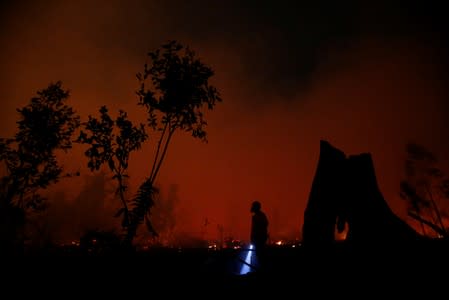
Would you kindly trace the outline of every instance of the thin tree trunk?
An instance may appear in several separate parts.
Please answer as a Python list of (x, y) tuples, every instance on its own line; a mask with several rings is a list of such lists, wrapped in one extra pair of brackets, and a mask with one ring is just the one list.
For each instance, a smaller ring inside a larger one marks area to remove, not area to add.
[(123, 191), (123, 185), (122, 174), (117, 174), (117, 178), (119, 186), (119, 196), (125, 209), (125, 213), (128, 213), (128, 208), (125, 197)]
[(161, 157), (155, 170), (150, 179), (151, 184), (153, 184), (160, 168), (164, 159), (166, 155), (169, 143), (174, 133), (174, 130), (170, 130), (169, 133), (168, 137), (164, 146), (164, 148)]
[(154, 177), (153, 176), (153, 173), (154, 171), (158, 160), (159, 154), (161, 147), (163, 139), (164, 139), (165, 133), (169, 123), (167, 122), (165, 125), (161, 134), (161, 136), (158, 142), (157, 150), (154, 158), (153, 163), (150, 174), (150, 178)]

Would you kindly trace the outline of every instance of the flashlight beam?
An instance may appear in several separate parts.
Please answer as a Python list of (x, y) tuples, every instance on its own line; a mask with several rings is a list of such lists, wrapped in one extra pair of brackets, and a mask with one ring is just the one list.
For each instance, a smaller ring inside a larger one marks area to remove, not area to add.
[(250, 244), (249, 249), (246, 249), (247, 253), (245, 259), (243, 259), (239, 257), (239, 260), (243, 263), (242, 267), (240, 271), (240, 275), (244, 275), (251, 271), (249, 270), (252, 269), (256, 269), (251, 263), (250, 264), (254, 249), (253, 245), (252, 244), (251, 246)]

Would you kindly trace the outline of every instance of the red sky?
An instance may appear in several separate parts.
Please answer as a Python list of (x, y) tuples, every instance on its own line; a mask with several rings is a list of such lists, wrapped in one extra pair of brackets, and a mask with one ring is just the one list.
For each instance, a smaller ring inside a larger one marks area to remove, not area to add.
[[(405, 208), (398, 196), (398, 188), (402, 173), (405, 142), (415, 141), (428, 147), (444, 160), (448, 158), (448, 102), (447, 61), (442, 59), (444, 50), (436, 37), (425, 32), (386, 35), (365, 24), (366, 33), (346, 38), (327, 36), (326, 43), (313, 48), (311, 57), (294, 47), (277, 49), (284, 36), (279, 28), (260, 27), (262, 31), (254, 32), (246, 26), (236, 35), (198, 30), (198, 25), (187, 24), (188, 30), (178, 27), (183, 21), (181, 10), (172, 11), (157, 1), (142, 7), (140, 1), (130, 2), (110, 1), (98, 6), (89, 6), (85, 1), (63, 3), (53, 3), (9, 5), (2, 22), (0, 59), (1, 121), (0, 137), (14, 134), (15, 109), (26, 103), (36, 90), (43, 88), (51, 81), (62, 80), (65, 87), (71, 90), (70, 102), (84, 118), (106, 103), (113, 111), (123, 107), (136, 121), (144, 115), (137, 105), (135, 73), (140, 71), (145, 61), (145, 54), (167, 40), (174, 38), (191, 46), (216, 73), (213, 82), (220, 90), (224, 101), (209, 115), (209, 144), (203, 144), (182, 133), (176, 135), (159, 176), (159, 183), (166, 188), (173, 182), (179, 185), (178, 227), (181, 231), (197, 235), (205, 218), (211, 221), (209, 232), (212, 238), (216, 235), (216, 224), (223, 224), (226, 233), (242, 239), (248, 239), (250, 218), (249, 207), (254, 199), (260, 200), (270, 220), (272, 236), (299, 236), (303, 214), (318, 157), (319, 139), (326, 139), (347, 153), (372, 152), (380, 188), (393, 210), (405, 218)], [(136, 187), (148, 172), (151, 163), (149, 142), (141, 152), (134, 155), (130, 169), (132, 187)], [(83, 187), (84, 177), (68, 182), (63, 182), (54, 189), (65, 191), (66, 202), (75, 199)], [(68, 168), (77, 168), (84, 163), (80, 148), (76, 147), (70, 157), (63, 160)], [(98, 209), (98, 218), (109, 224), (110, 212)], [(312, 67), (303, 72), (295, 70), (313, 60)], [(155, 12), (140, 14), (141, 9)]]

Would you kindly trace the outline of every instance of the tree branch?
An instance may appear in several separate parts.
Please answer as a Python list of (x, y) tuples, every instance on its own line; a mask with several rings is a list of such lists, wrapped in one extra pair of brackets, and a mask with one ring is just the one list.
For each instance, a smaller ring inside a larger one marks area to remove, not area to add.
[(446, 232), (436, 225), (423, 218), (412, 212), (408, 212), (408, 216), (409, 216), (418, 221), (426, 225), (432, 229), (433, 231), (442, 236), (446, 238), (449, 238), (449, 237)]
[(439, 224), (441, 229), (445, 232), (446, 232), (445, 227), (444, 229), (444, 224), (443, 224), (441, 216), (440, 211), (433, 198), (432, 192), (431, 191), (427, 183), (426, 185), (426, 189), (429, 196), (431, 202), (435, 211), (438, 221)]

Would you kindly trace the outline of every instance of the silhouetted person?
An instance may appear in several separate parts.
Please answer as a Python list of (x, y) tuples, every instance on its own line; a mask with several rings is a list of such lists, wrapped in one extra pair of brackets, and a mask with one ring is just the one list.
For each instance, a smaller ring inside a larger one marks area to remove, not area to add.
[(264, 264), (265, 256), (265, 251), (266, 245), (268, 238), (268, 220), (265, 214), (261, 209), (261, 203), (258, 201), (254, 201), (251, 206), (252, 219), (251, 230), (251, 243), (255, 250), (255, 255), (257, 263), (259, 267)]

